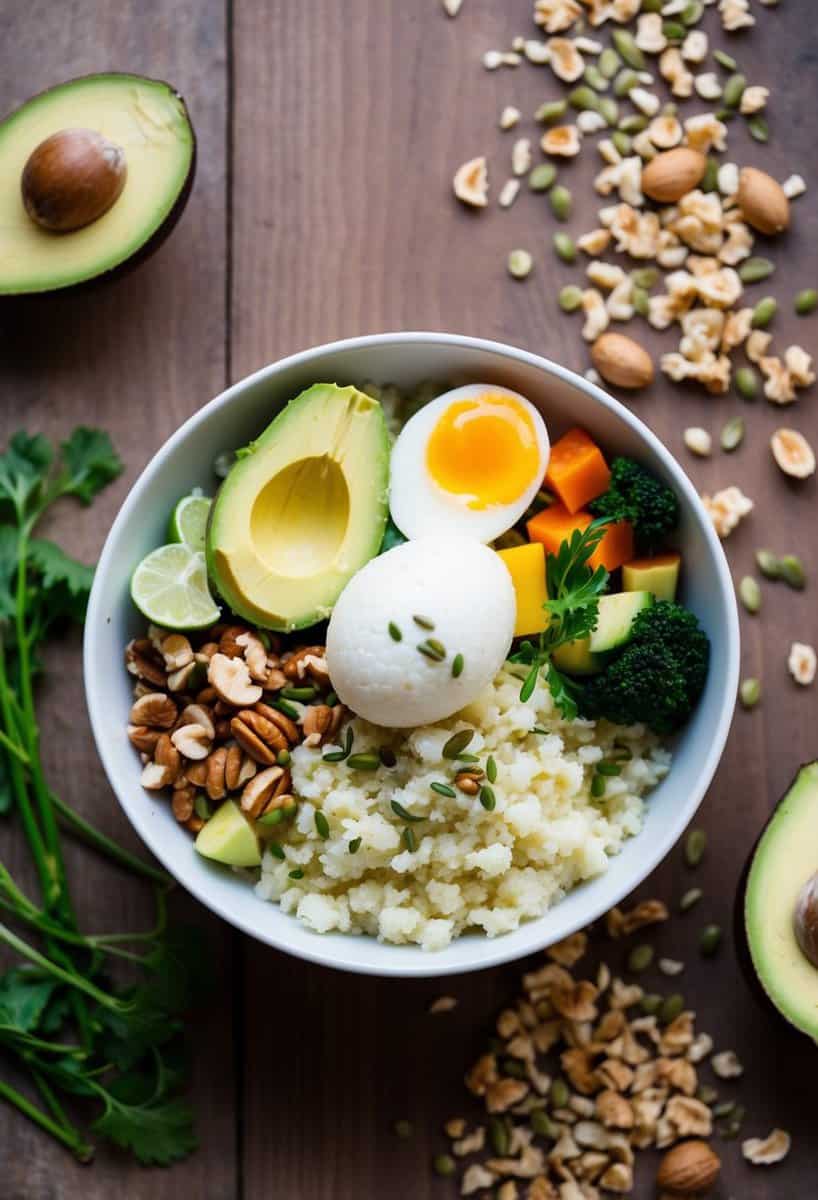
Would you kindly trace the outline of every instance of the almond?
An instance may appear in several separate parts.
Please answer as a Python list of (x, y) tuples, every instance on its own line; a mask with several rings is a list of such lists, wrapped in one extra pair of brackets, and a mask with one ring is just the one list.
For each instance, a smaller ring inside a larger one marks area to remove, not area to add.
[(744, 167), (739, 174), (738, 203), (746, 222), (758, 231), (767, 235), (777, 234), (789, 226), (790, 212), (789, 201), (780, 184), (768, 174), (755, 168)]
[(659, 1165), (657, 1176), (658, 1187), (680, 1195), (693, 1195), (707, 1191), (718, 1177), (721, 1164), (719, 1158), (706, 1142), (699, 1140), (690, 1140), (677, 1145), (664, 1156)]
[(591, 350), (592, 361), (602, 377), (610, 383), (621, 388), (636, 390), (644, 387), (651, 383), (654, 377), (654, 366), (650, 355), (645, 349), (629, 337), (616, 333), (605, 333), (596, 339)]
[(643, 192), (652, 199), (661, 203), (674, 203), (694, 189), (703, 177), (707, 165), (705, 156), (697, 150), (682, 146), (658, 154), (642, 171), (641, 184)]

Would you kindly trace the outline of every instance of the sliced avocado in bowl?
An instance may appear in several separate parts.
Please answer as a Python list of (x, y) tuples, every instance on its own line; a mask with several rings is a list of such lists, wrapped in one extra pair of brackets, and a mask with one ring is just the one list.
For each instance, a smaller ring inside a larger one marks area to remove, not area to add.
[(553, 653), (553, 660), (558, 669), (570, 675), (585, 676), (598, 673), (603, 669), (607, 656), (631, 640), (633, 625), (638, 615), (653, 604), (655, 597), (648, 591), (626, 591), (602, 596), (599, 600), (597, 625), (590, 637), (570, 642), (558, 647)]
[(183, 100), (168, 83), (129, 74), (107, 73), (67, 81), (33, 97), (0, 123), (0, 296), (48, 292), (84, 283), (141, 260), (158, 247), (180, 216), (192, 186), (195, 164), (195, 135)]
[(818, 760), (803, 766), (772, 814), (751, 855), (737, 898), (736, 921), (740, 958), (756, 991), (788, 1024), (818, 1042), (818, 852)]
[(381, 404), (354, 388), (318, 383), (292, 400), (256, 440), (243, 450), (218, 491), (209, 516), (206, 553), (210, 577), (219, 594), (236, 614), (264, 628), (285, 632), (305, 628), (327, 618), (347, 581), (381, 548), (388, 514), (389, 437)]

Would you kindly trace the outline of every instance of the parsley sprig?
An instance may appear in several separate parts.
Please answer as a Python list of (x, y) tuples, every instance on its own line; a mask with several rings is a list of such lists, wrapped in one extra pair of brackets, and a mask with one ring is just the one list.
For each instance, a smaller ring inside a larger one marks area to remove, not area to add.
[(546, 581), (548, 598), (544, 607), (550, 618), (549, 624), (536, 643), (526, 639), (510, 660), (530, 666), (521, 688), (520, 699), (526, 701), (530, 699), (541, 671), (545, 676), (555, 703), (567, 720), (575, 719), (578, 711), (576, 698), (578, 685), (560, 672), (553, 663), (553, 651), (566, 643), (589, 636), (596, 628), (598, 617), (598, 600), (608, 586), (609, 574), (603, 566), (592, 569), (590, 560), (602, 539), (610, 519), (600, 518), (593, 521), (583, 530), (575, 529), (570, 538), (563, 541), (557, 554), (546, 554)]
[[(32, 856), (40, 894), (36, 901), (25, 892), (0, 860), (0, 943), (19, 960), (0, 976), (0, 1047), (30, 1078), (41, 1104), (0, 1077), (0, 1096), (85, 1162), (93, 1155), (93, 1145), (66, 1109), (65, 1097), (82, 1096), (100, 1107), (91, 1131), (127, 1149), (144, 1163), (169, 1163), (195, 1148), (191, 1112), (177, 1093), (183, 1073), (178, 1051), (181, 1015), (191, 999), (193, 964), (201, 959), (190, 933), (166, 929), (165, 902), (168, 876), (110, 840), (51, 790), (42, 763), (33, 684), (44, 669), (43, 642), (67, 623), (83, 621), (94, 570), (73, 558), (53, 541), (35, 535), (39, 522), (57, 501), (70, 496), (87, 506), (123, 467), (105, 432), (80, 426), (57, 450), (44, 435), (15, 434), (0, 459), (0, 815), (15, 814)], [(156, 927), (143, 933), (83, 934), (76, 921), (61, 846), (61, 828), (66, 828), (101, 853), (150, 882), (156, 890)], [(130, 973), (127, 985), (116, 984), (115, 962), (126, 962)]]

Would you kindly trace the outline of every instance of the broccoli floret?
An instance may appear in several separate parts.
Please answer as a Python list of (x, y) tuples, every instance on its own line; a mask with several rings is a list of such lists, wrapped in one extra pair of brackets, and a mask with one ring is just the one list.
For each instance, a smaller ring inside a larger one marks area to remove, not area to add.
[(612, 463), (609, 489), (588, 506), (596, 517), (610, 517), (616, 520), (627, 520), (633, 525), (636, 547), (640, 553), (650, 553), (661, 546), (670, 532), (677, 527), (679, 516), (679, 504), (674, 492), (640, 464), (630, 458), (618, 457)]
[(598, 675), (591, 677), (581, 691), (579, 707), (583, 716), (596, 719), (603, 718), (618, 724), (644, 723), (656, 733), (664, 735), (673, 733), (685, 723), (701, 695), (707, 676), (709, 657), (709, 641), (693, 613), (676, 603), (660, 600), (635, 618), (631, 639)]

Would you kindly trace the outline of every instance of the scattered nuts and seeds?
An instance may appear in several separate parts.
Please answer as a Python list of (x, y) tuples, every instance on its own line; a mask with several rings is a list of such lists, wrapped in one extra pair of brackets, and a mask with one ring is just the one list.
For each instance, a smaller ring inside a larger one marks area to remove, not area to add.
[(798, 642), (793, 642), (788, 657), (788, 669), (795, 682), (802, 686), (808, 686), (812, 684), (815, 678), (818, 661), (815, 650), (811, 645)]
[(781, 428), (774, 432), (770, 441), (773, 458), (783, 473), (793, 478), (803, 479), (812, 475), (816, 468), (816, 458), (811, 446), (804, 436), (796, 430)]
[(754, 1138), (745, 1140), (742, 1144), (742, 1154), (747, 1161), (755, 1165), (771, 1165), (781, 1162), (789, 1153), (791, 1146), (791, 1137), (785, 1130), (775, 1129), (764, 1139)]

